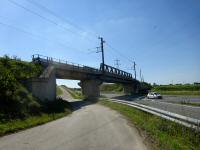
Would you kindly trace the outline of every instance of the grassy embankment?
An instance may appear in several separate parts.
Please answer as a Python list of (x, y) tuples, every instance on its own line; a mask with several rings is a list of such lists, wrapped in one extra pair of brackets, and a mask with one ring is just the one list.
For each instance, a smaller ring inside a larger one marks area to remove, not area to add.
[[(123, 94), (124, 92), (124, 88), (122, 84), (118, 84), (114, 83), (116, 84), (102, 84), (100, 87), (101, 92), (106, 93), (110, 93)], [(141, 82), (143, 83), (140, 83), (140, 88), (139, 93), (133, 95), (146, 95), (148, 91), (149, 90), (151, 89), (151, 85), (145, 82)]]
[(200, 85), (197, 85), (192, 84), (188, 85), (157, 85), (153, 87), (152, 91), (155, 91), (160, 93), (164, 95), (187, 95), (196, 96), (200, 96)]
[(77, 99), (85, 99), (81, 92), (73, 90), (73, 89), (66, 87), (68, 86), (62, 85), (63, 88), (70, 94), (72, 98)]
[(6, 56), (0, 58), (0, 136), (23, 129), (32, 127), (64, 116), (70, 113), (71, 109), (70, 105), (66, 101), (62, 101), (61, 99), (51, 102), (43, 102), (32, 96), (32, 94), (27, 90), (23, 84), (25, 80), (32, 77), (36, 77), (41, 74), (42, 68), (39, 66), (32, 63), (26, 62), (16, 59), (11, 59)]
[(99, 103), (103, 105), (111, 108), (119, 112), (125, 116), (140, 130), (145, 134), (147, 139), (152, 143), (153, 149), (176, 150), (199, 150), (200, 148), (200, 132), (189, 128), (187, 128), (174, 122), (163, 119), (154, 115), (152, 115), (126, 105), (114, 103), (104, 100), (99, 102)]
[(123, 86), (120, 84), (102, 84), (100, 87), (101, 92), (106, 93), (119, 93), (119, 94), (123, 92)]
[(63, 92), (62, 91), (59, 87), (58, 85), (56, 88), (56, 95), (58, 96), (62, 95)]

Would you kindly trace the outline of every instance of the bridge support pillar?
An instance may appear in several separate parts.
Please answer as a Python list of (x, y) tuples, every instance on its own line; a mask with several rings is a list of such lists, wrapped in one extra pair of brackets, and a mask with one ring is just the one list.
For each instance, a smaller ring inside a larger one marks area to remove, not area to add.
[(130, 94), (134, 94), (138, 93), (138, 92), (139, 89), (137, 85), (133, 84), (125, 84), (123, 85), (124, 89), (124, 94), (128, 94), (126, 95)]
[(53, 71), (50, 76), (47, 78), (34, 78), (29, 80), (28, 83), (28, 89), (32, 92), (33, 96), (34, 96), (43, 101), (47, 100), (48, 101), (52, 101), (56, 99), (56, 79), (55, 74)]
[(100, 86), (102, 83), (102, 81), (95, 79), (90, 79), (86, 80), (82, 80), (79, 84), (82, 88), (82, 94), (88, 99), (92, 99), (100, 96)]

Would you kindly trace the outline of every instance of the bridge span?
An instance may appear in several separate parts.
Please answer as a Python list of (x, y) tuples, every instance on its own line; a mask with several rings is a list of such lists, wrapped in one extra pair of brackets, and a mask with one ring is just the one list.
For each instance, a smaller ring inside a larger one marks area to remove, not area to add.
[(42, 100), (48, 99), (49, 100), (54, 100), (56, 96), (56, 79), (67, 79), (80, 80), (79, 86), (82, 88), (82, 92), (85, 97), (88, 98), (92, 98), (100, 96), (100, 86), (103, 82), (112, 83), (119, 83), (123, 84), (124, 88), (124, 92), (127, 94), (136, 93), (138, 92), (140, 83), (131, 76), (133, 75), (124, 71), (105, 64), (101, 64), (99, 69), (93, 68), (88, 66), (84, 66), (79, 64), (72, 63), (58, 59), (37, 54), (32, 56), (32, 60), (34, 63), (39, 64), (43, 67), (44, 71), (42, 73), (38, 78), (34, 78), (29, 80), (29, 89), (32, 91), (33, 95), (41, 99)]

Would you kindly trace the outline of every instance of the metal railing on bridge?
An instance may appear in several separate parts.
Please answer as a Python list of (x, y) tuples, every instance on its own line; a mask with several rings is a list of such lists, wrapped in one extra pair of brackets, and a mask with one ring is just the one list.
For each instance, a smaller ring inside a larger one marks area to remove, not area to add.
[[(116, 75), (121, 76), (123, 77), (132, 79), (132, 74), (119, 69), (108, 65), (104, 64), (104, 72)], [(103, 64), (100, 65), (100, 70), (103, 71)]]
[(42, 55), (38, 54), (34, 54), (33, 56), (32, 54), (32, 61), (35, 62), (40, 63), (55, 64), (68, 65), (72, 66), (72, 69), (76, 69), (85, 70), (92, 72), (102, 72), (99, 69), (86, 66), (76, 63), (75, 63), (68, 61), (60, 59), (55, 58)]
[[(108, 73), (108, 74), (117, 76), (128, 79), (133, 79), (132, 76), (132, 74), (116, 68), (108, 65), (104, 64), (104, 69), (103, 68), (103, 64), (100, 65), (100, 69), (98, 69), (86, 66), (80, 64), (74, 63), (67, 61), (46, 56), (38, 54), (34, 54), (33, 56), (32, 54), (32, 60), (33, 62), (42, 63), (51, 64), (55, 64), (70, 65), (75, 71), (75, 69), (84, 70), (91, 72), (97, 73)], [(104, 72), (102, 71), (104, 70)]]

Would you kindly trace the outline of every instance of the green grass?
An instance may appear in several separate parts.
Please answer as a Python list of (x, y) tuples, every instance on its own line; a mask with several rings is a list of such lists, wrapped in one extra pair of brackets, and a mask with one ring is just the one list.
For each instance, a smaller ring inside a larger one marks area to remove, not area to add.
[(123, 86), (120, 84), (103, 84), (100, 86), (100, 90), (105, 93), (108, 92), (122, 93), (123, 91)]
[(54, 114), (43, 114), (40, 116), (35, 116), (29, 117), (23, 120), (18, 119), (14, 120), (11, 120), (7, 122), (0, 122), (0, 136), (10, 133), (12, 133), (20, 130), (29, 128), (34, 126), (43, 124), (56, 119), (60, 118), (64, 116), (66, 116), (67, 113), (56, 113)]
[(164, 91), (200, 91), (200, 85), (188, 84), (186, 85), (157, 85), (153, 87), (153, 90)]
[(98, 102), (103, 105), (111, 108), (119, 112), (128, 118), (134, 125), (145, 133), (148, 137), (152, 143), (153, 149), (177, 150), (200, 150), (200, 132), (194, 130), (183, 126), (178, 124), (171, 121), (166, 120), (156, 116), (125, 105), (107, 101), (103, 99), (103, 101)]
[(7, 56), (3, 56), (5, 57), (0, 57), (0, 115), (0, 121), (3, 119), (14, 119), (25, 118), (28, 116), (32, 115), (36, 115), (40, 114), (41, 106), (38, 99), (33, 96), (26, 88), (26, 81), (27, 79), (39, 76), (41, 74), (42, 70), (41, 66), (35, 64), (31, 62), (28, 62), (22, 61), (18, 59), (12, 59)]
[(57, 86), (56, 89), (56, 95), (59, 96), (63, 94), (61, 93), (63, 93), (61, 89)]
[(153, 87), (152, 91), (155, 91), (165, 95), (189, 95), (200, 96), (200, 85), (188, 84), (190, 85), (157, 85)]
[(11, 133), (25, 129), (35, 126), (43, 124), (51, 121), (65, 116), (71, 113), (72, 109), (69, 103), (60, 99), (52, 102), (45, 102), (45, 104), (42, 112), (40, 115), (30, 116), (25, 117), (27, 118), (21, 119), (1, 119), (0, 122), (0, 136), (7, 135), (5, 134)]
[[(71, 107), (69, 103), (60, 99), (53, 101), (41, 101), (35, 97), (27, 90), (25, 86), (26, 84), (26, 80), (30, 78), (39, 76), (42, 71), (42, 67), (33, 63), (29, 62), (22, 61), (18, 59), (12, 59), (7, 56), (3, 56), (5, 57), (0, 57), (0, 136), (17, 131), (23, 129), (27, 128), (53, 120), (59, 118), (68, 114), (71, 112)], [(61, 94), (61, 91), (57, 88), (58, 94)]]
[(200, 96), (200, 91), (164, 91), (156, 90), (156, 92), (158, 92), (164, 95), (185, 95), (196, 96)]
[(0, 57), (0, 65), (1, 69), (6, 69), (10, 71), (10, 73), (14, 75), (17, 80), (21, 80), (28, 79), (32, 77), (36, 77), (40, 75), (41, 74), (43, 70), (41, 66), (39, 65), (37, 65), (31, 62), (22, 61), (17, 59), (15, 60), (16, 59), (11, 59), (11, 58), (5, 55), (4, 57)]

